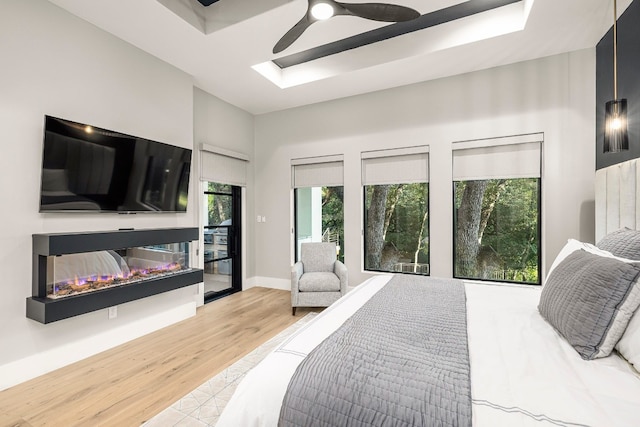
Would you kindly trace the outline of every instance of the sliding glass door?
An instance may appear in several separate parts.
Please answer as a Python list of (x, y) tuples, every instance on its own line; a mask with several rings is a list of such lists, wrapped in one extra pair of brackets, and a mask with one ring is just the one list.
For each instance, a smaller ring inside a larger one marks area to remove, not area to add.
[(241, 187), (209, 182), (206, 182), (204, 196), (206, 209), (204, 231), (204, 303), (241, 290), (241, 225)]

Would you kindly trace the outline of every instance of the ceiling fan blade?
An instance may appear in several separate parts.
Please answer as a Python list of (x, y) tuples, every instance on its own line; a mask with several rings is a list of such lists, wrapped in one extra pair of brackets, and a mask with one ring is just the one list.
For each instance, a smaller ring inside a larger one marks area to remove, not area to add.
[(338, 13), (341, 14), (349, 14), (363, 18), (377, 21), (390, 22), (398, 22), (407, 21), (418, 18), (420, 14), (419, 12), (411, 8), (392, 4), (378, 3), (360, 3), (356, 4), (350, 3), (342, 3), (336, 2), (345, 9), (348, 13)]
[(273, 53), (276, 54), (286, 49), (301, 36), (304, 31), (315, 21), (310, 19), (309, 19), (308, 15), (306, 15), (286, 33), (282, 37), (276, 44), (273, 49)]

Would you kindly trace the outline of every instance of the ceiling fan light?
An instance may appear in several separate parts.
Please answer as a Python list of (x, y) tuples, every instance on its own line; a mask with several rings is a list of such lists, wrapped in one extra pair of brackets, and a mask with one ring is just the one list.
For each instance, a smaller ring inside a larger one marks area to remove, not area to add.
[(316, 19), (321, 20), (325, 20), (330, 18), (335, 14), (333, 7), (327, 3), (321, 2), (314, 5), (311, 9), (311, 15)]

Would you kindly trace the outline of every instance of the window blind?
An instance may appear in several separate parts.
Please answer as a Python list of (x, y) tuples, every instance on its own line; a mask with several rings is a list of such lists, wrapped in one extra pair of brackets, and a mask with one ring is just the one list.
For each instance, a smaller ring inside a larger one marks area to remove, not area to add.
[(512, 138), (498, 138), (489, 140), (473, 141), (467, 141), (453, 144), (453, 181), (459, 181), (472, 180), (526, 178), (541, 178), (542, 137), (540, 133), (526, 137), (521, 136)]
[(243, 154), (233, 152), (223, 149), (202, 144), (200, 155), (201, 165), (200, 172), (200, 177), (201, 181), (205, 181), (240, 186), (247, 186), (247, 171), (248, 157)]
[(296, 159), (292, 159), (292, 184), (293, 188), (321, 187), (327, 187), (342, 186), (344, 181), (344, 164), (342, 155), (326, 156), (310, 158)]
[(383, 150), (365, 152), (361, 153), (362, 171), (362, 185), (381, 185), (407, 183), (429, 182), (429, 153), (428, 146), (415, 147)]

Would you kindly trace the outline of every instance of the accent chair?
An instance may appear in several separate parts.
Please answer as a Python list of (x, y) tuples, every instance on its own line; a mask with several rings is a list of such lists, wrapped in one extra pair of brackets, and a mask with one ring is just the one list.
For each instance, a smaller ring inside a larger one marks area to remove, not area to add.
[(292, 314), (295, 315), (297, 307), (327, 307), (337, 300), (346, 293), (348, 283), (346, 266), (337, 259), (336, 243), (314, 242), (301, 244), (300, 260), (294, 264), (291, 273), (291, 290)]

